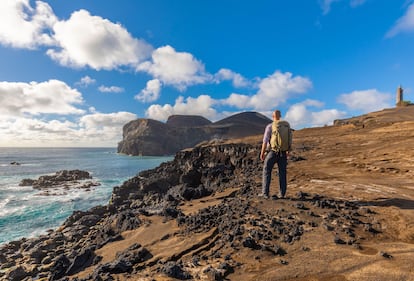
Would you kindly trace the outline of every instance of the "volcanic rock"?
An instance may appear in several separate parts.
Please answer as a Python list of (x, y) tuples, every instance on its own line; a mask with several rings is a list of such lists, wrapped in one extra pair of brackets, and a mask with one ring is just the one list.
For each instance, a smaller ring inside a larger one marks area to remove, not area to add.
[[(101, 185), (97, 182), (93, 181), (87, 181), (93, 177), (87, 171), (75, 170), (62, 170), (57, 172), (53, 175), (46, 175), (40, 176), (37, 180), (31, 179), (22, 179), (18, 186), (33, 186), (34, 189), (38, 189), (40, 190), (54, 188), (67, 188), (88, 189), (92, 187)], [(50, 195), (54, 193), (48, 193), (44, 193), (44, 195)]]

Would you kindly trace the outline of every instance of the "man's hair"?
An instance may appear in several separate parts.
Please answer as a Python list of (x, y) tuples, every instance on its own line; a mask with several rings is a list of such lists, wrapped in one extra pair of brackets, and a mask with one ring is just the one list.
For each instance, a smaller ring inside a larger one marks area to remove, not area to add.
[(274, 114), (277, 118), (280, 118), (281, 116), (281, 111), (280, 110), (276, 110), (275, 109)]

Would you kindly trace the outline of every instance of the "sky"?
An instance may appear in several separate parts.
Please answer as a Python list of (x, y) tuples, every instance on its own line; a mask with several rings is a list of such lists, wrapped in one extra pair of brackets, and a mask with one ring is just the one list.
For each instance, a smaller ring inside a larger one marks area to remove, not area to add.
[(129, 121), (140, 118), (150, 118), (164, 122), (173, 114), (200, 115), (212, 121), (217, 121), (234, 114), (247, 111), (256, 111), (270, 117), (273, 110), (280, 109), (283, 116), (295, 129), (331, 125), (335, 119), (347, 118), (396, 106), (396, 87), (403, 86), (405, 100), (414, 102), (414, 0), (253, 0), (121, 0), (0, 0), (0, 147), (115, 147), (122, 138), (122, 127)]

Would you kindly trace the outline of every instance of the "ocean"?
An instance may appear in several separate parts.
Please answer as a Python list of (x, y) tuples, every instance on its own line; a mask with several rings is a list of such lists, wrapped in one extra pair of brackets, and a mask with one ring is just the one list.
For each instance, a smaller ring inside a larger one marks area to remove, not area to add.
[[(163, 162), (170, 161), (173, 157), (160, 157), (130, 156), (118, 154), (115, 148), (0, 148), (0, 245), (24, 237), (29, 238), (44, 234), (47, 230), (56, 228), (60, 225), (76, 210), (86, 210), (95, 206), (107, 204), (111, 195), (114, 186), (119, 186), (126, 180), (134, 176), (140, 171), (155, 168)], [(58, 195), (45, 195), (40, 191), (28, 186), (23, 187), (19, 186), (20, 181), (25, 178), (36, 179), (42, 175), (52, 174), (61, 170), (75, 170), (73, 169), (86, 170), (91, 174), (94, 180), (101, 184), (88, 190), (75, 189), (58, 192)], [(13, 161), (20, 165), (12, 165)]]

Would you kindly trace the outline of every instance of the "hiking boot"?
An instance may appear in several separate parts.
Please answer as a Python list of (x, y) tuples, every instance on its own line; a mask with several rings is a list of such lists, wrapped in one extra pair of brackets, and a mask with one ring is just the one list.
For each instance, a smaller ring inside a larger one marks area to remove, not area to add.
[(262, 193), (258, 194), (258, 197), (261, 198), (265, 199), (269, 199), (269, 195)]

